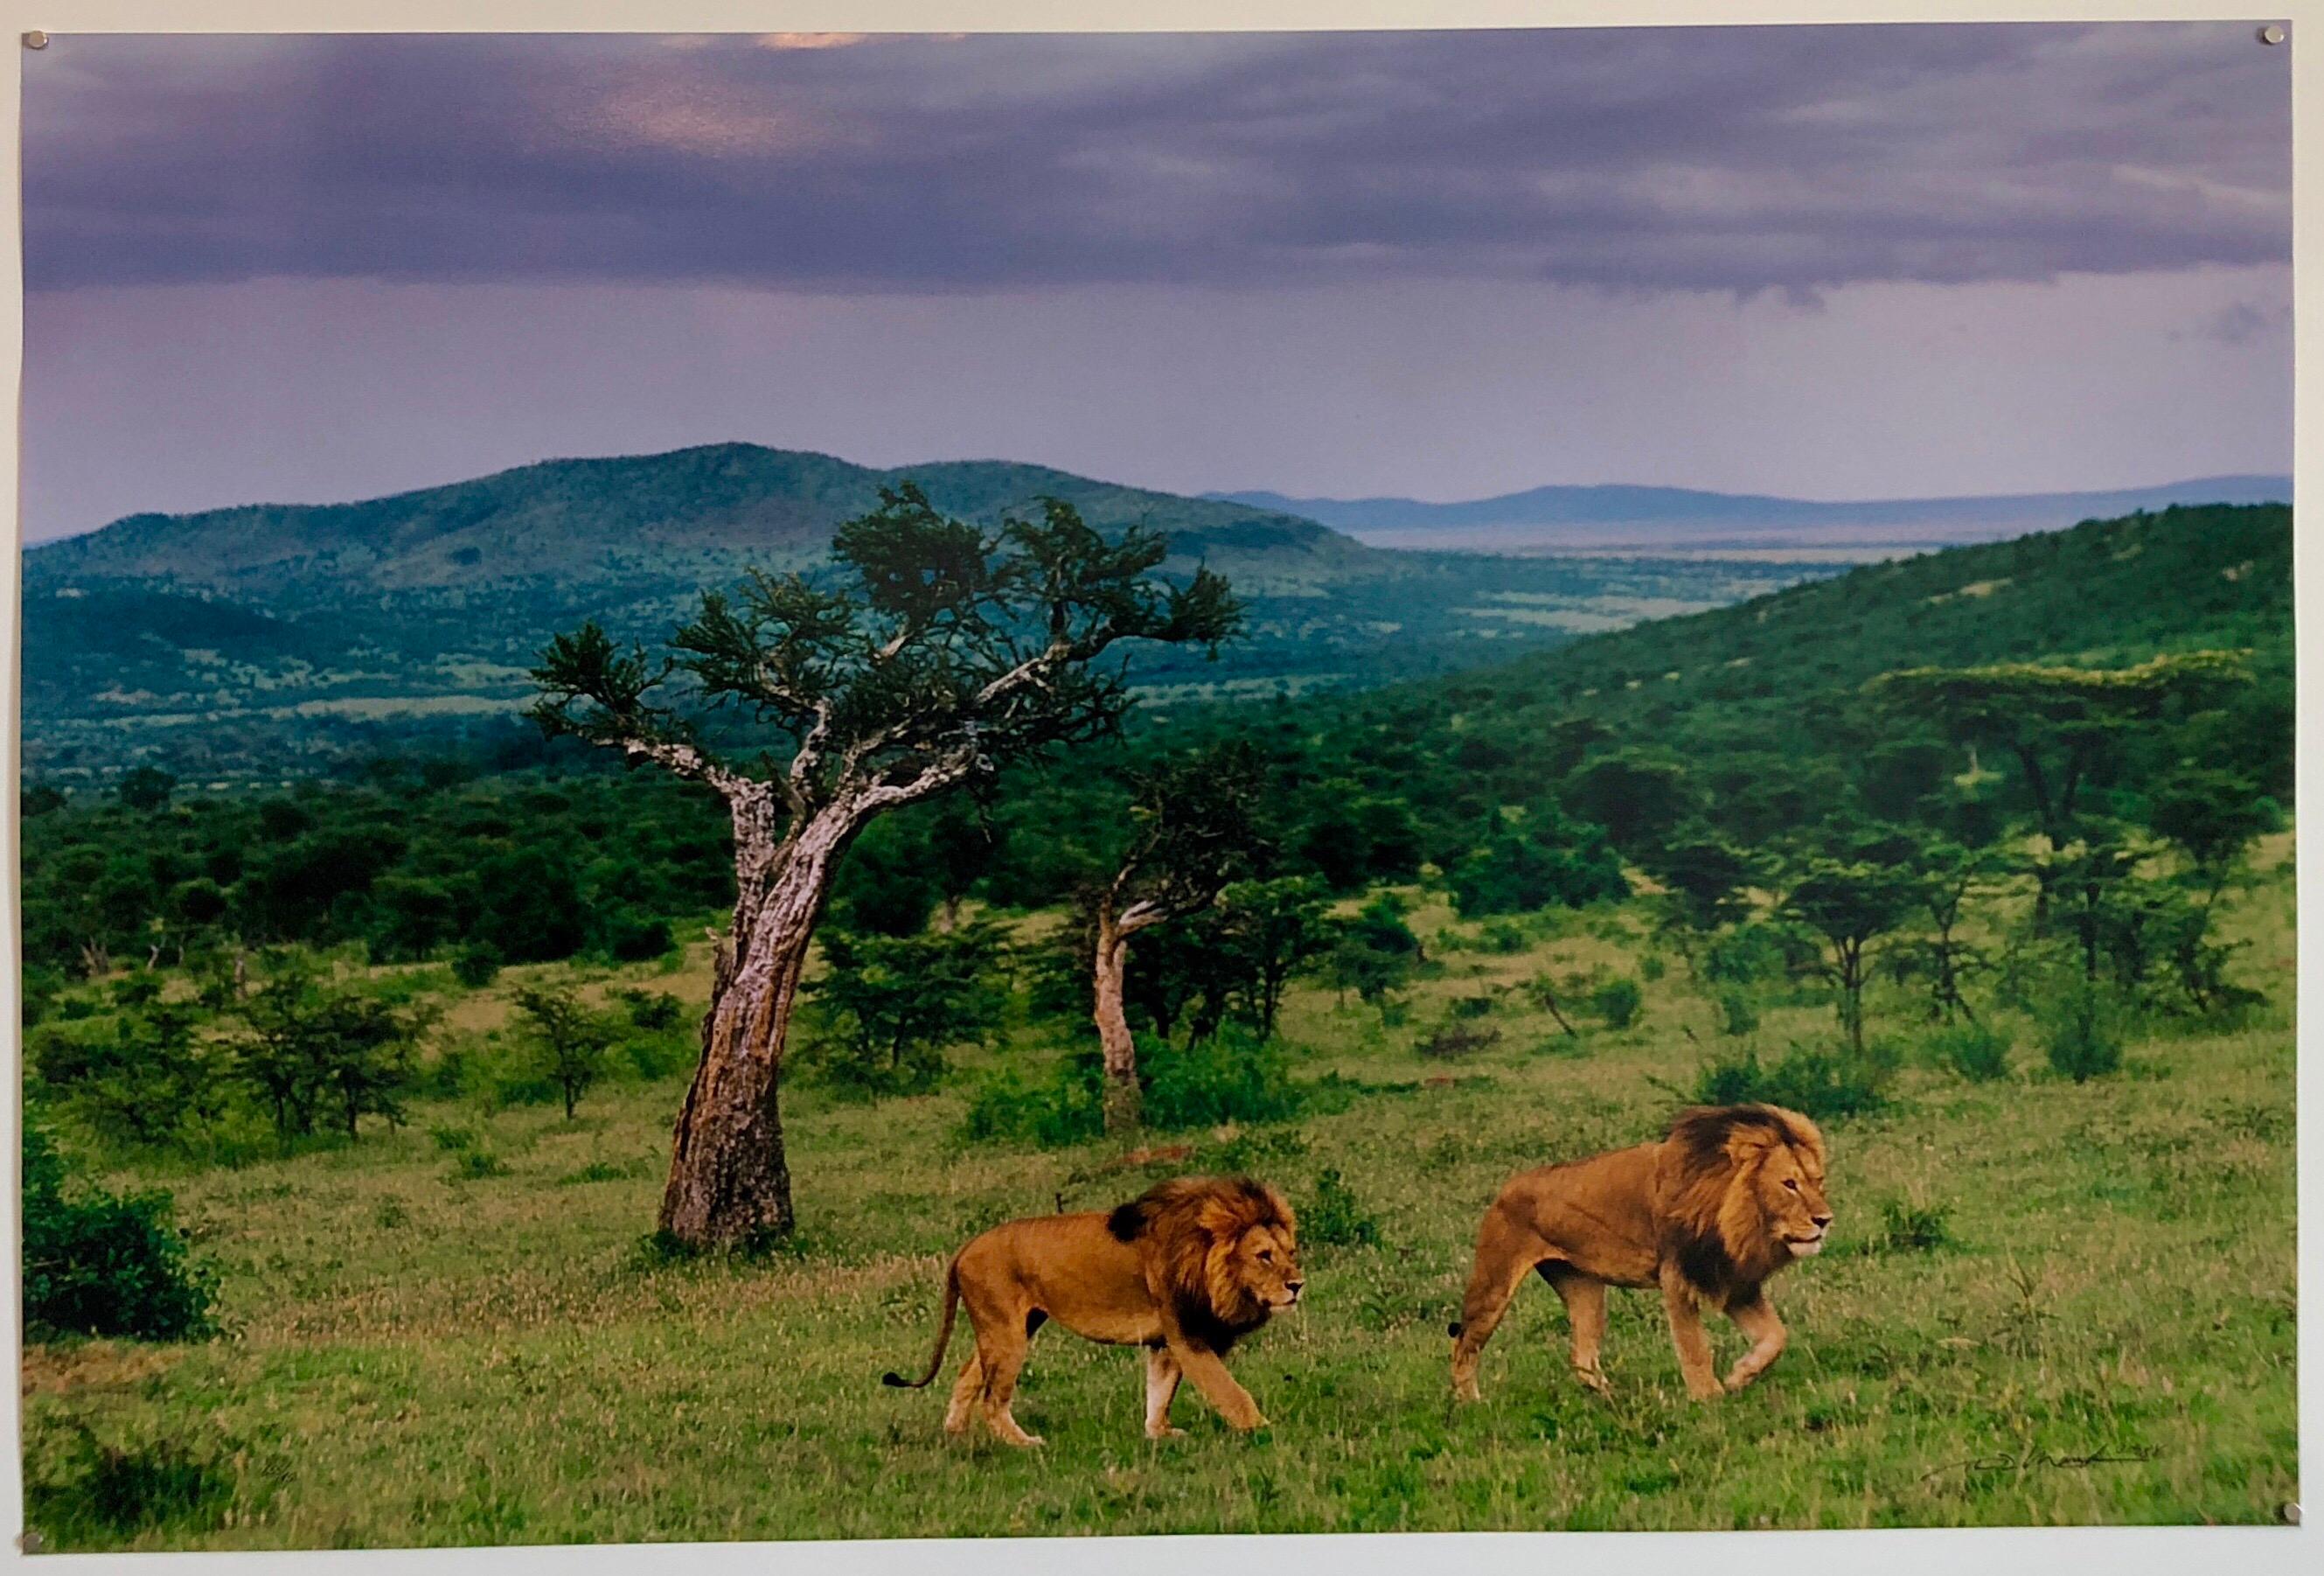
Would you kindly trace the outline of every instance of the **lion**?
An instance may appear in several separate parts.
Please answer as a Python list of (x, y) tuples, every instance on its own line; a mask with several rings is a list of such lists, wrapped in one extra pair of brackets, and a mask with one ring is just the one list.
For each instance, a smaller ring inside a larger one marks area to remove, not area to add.
[[(1766, 1294), (1765, 1283), (1791, 1262), (1820, 1252), (1832, 1217), (1825, 1195), (1825, 1149), (1815, 1125), (1797, 1112), (1763, 1103), (1682, 1111), (1661, 1140), (1525, 1172), (1507, 1183), (1484, 1217), (1460, 1321), (1452, 1324), (1453, 1387), (1459, 1399), (1478, 1400), (1477, 1368), (1480, 1352), (1528, 1272), (1536, 1271), (1559, 1293), (1570, 1314), (1572, 1368), (1586, 1387), (1611, 1395), (1598, 1356), (1606, 1323), (1606, 1286), (1660, 1287), (1684, 1382), (1692, 1397), (1705, 1401), (1742, 1388), (1767, 1369), (1784, 1351), (1788, 1335)], [(1703, 1303), (1722, 1310), (1754, 1343), (1721, 1382), (1698, 1310)]]
[(954, 1390), (944, 1425), (950, 1433), (965, 1432), (974, 1409), (1002, 1442), (1028, 1448), (1044, 1442), (1020, 1427), (1010, 1412), (1014, 1388), (1033, 1334), (1050, 1318), (1093, 1341), (1146, 1348), (1146, 1435), (1157, 1440), (1180, 1434), (1167, 1418), (1181, 1377), (1188, 1377), (1232, 1427), (1248, 1432), (1268, 1423), (1251, 1396), (1229, 1373), (1222, 1359), (1238, 1341), (1299, 1302), (1304, 1284), (1297, 1264), (1294, 1212), (1277, 1191), (1253, 1179), (1193, 1177), (1167, 1181), (1110, 1211), (1065, 1213), (1010, 1221), (971, 1239), (948, 1265), (936, 1344), (925, 1374), (914, 1381), (890, 1371), (882, 1379), (888, 1386), (924, 1388), (940, 1369), (959, 1303), (967, 1307), (975, 1345)]

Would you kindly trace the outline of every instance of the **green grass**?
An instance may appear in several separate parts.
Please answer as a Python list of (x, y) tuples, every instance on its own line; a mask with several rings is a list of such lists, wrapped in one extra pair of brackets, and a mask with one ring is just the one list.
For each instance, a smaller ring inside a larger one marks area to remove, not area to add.
[[(1184, 1160), (1141, 1160), (1107, 1143), (1056, 1152), (959, 1145), (964, 1088), (866, 1107), (795, 1083), (785, 1100), (803, 1228), (791, 1248), (760, 1260), (671, 1262), (644, 1250), (681, 1079), (595, 1090), (569, 1126), (553, 1108), (426, 1104), (402, 1132), (235, 1170), (168, 1171), (181, 1215), (220, 1272), (229, 1340), (161, 1349), (103, 1343), (31, 1349), (24, 1363), (29, 1471), (51, 1547), (159, 1549), (1111, 1533), (2267, 1522), (2296, 1494), (2291, 890), (2288, 838), (2271, 840), (2272, 874), (2236, 903), (2244, 977), (2277, 1000), (2239, 1030), (2134, 1038), (2125, 1071), (2075, 1086), (2026, 1056), (1991, 1083), (1907, 1061), (1878, 1111), (1828, 1124), (1837, 1219), (1831, 1248), (1774, 1284), (1794, 1344), (1755, 1388), (1706, 1408), (1685, 1399), (1655, 1297), (1614, 1293), (1605, 1403), (1566, 1374), (1556, 1298), (1531, 1284), (1485, 1353), (1481, 1405), (1450, 1405), (1447, 1343), (1478, 1213), (1513, 1169), (1648, 1136), (1720, 1043), (1715, 1002), (1674, 967), (1634, 1027), (1567, 1039), (1512, 990), (1491, 1011), (1502, 1038), (1448, 1071), (1411, 1049), (1452, 1002), (1551, 970), (1637, 969), (1645, 921), (1534, 928), (1521, 953), (1449, 952), (1398, 1026), (1312, 987), (1295, 994), (1286, 1024), (1300, 1075), (1404, 1087), (1336, 1100), (1286, 1134), (1192, 1133)], [(943, 1435), (944, 1393), (885, 1390), (879, 1374), (925, 1359), (945, 1256), (969, 1234), (1010, 1216), (1113, 1203), (1164, 1174), (1250, 1156), (1302, 1206), (1338, 1172), (1332, 1209), (1375, 1227), (1307, 1250), (1307, 1305), (1240, 1348), (1232, 1365), (1274, 1422), (1261, 1437), (1233, 1436), (1190, 1388), (1174, 1414), (1189, 1436), (1157, 1445), (1141, 1439), (1139, 1359), (1051, 1328), (1037, 1341), (1016, 1410), (1049, 1444), (1035, 1454)], [(1773, 995), (1752, 1043), (1773, 1058), (1791, 1041), (1831, 1043), (1830, 1012)], [(506, 979), (459, 1005), (464, 1027), (492, 1024), (513, 986)], [(1914, 1002), (1876, 994), (1875, 1027), (1913, 1032)], [(102, 1469), (103, 1513), (69, 1514), (82, 1475)], [(700, 1000), (700, 956), (653, 985)], [(470, 1151), (498, 1157), (504, 1173), (460, 1175)], [(1425, 933), (1449, 925), (1441, 903), (1414, 915)], [(1741, 1344), (1717, 1324), (1722, 1363)]]

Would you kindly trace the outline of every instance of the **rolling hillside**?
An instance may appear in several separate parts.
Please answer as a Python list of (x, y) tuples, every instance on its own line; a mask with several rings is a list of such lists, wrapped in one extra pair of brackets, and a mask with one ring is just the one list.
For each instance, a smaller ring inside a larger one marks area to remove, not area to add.
[(548, 635), (590, 616), (637, 639), (658, 640), (689, 612), (701, 588), (733, 581), (749, 565), (806, 569), (822, 559), (835, 524), (874, 505), (881, 486), (913, 479), (945, 510), (989, 526), (1050, 495), (1069, 500), (1102, 531), (1139, 524), (1167, 533), (1177, 573), (1204, 561), (1226, 574), (1250, 608), (1250, 632), (1214, 665), (1185, 653), (1142, 663), (1140, 681), (1174, 693), (1287, 692), (1445, 671), (1646, 617), (1729, 602), (1813, 572), (1802, 565), (1519, 561), (1466, 554), (1384, 552), (1283, 511), (1130, 488), (1038, 467), (977, 460), (874, 470), (825, 456), (732, 444), (626, 459), (549, 461), (452, 486), (341, 505), (255, 505), (180, 516), (137, 515), (25, 555), (24, 713), (30, 764), (36, 772), (90, 778), (148, 759), (187, 776), (281, 775), (361, 747), (368, 729), (436, 728), (512, 714), (530, 696), (524, 672)]

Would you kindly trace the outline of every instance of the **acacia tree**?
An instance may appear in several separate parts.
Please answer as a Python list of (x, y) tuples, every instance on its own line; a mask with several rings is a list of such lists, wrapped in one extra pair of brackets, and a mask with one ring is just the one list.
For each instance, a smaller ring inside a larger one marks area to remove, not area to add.
[[(2164, 654), (2126, 668), (2103, 671), (2016, 663), (1959, 669), (1923, 667), (1880, 674), (1867, 686), (1879, 701), (1913, 716), (1935, 721), (1959, 744), (2000, 747), (2016, 761), (2048, 855), (2053, 857), (2075, 839), (2083, 790), (2135, 725), (2158, 719), (2172, 704), (2200, 700), (2250, 679), (2247, 656), (2236, 652), (2198, 651)], [(2037, 863), (2037, 921), (2046, 918), (2052, 883), (2050, 858)]]
[(1872, 943), (1895, 931), (1904, 921), (1916, 898), (1913, 876), (1902, 867), (1873, 862), (1818, 857), (1808, 860), (1783, 904), (1783, 912), (1821, 935), (1830, 953), (1823, 969), (1836, 987), (1839, 1013), (1852, 1050), (1860, 1056), (1864, 1049), (1863, 990), (1868, 978)]
[[(710, 591), (660, 660), (617, 645), (593, 622), (551, 641), (532, 674), (545, 693), (532, 712), (545, 730), (607, 746), (709, 786), (725, 801), (733, 828), (737, 902), (716, 958), (699, 1065), (677, 1123), (659, 1226), (673, 1240), (700, 1247), (788, 1233), (795, 1219), (776, 1094), (800, 975), (838, 863), (855, 837), (879, 814), (944, 793), (1059, 744), (1085, 740), (1114, 728), (1130, 701), (1120, 665), (1101, 660), (1130, 639), (1214, 647), (1240, 627), (1240, 613), (1223, 579), (1204, 569), (1179, 586), (1155, 575), (1168, 549), (1161, 534), (1135, 526), (1110, 543), (1063, 501), (1045, 499), (1038, 520), (1009, 519), (994, 533), (940, 515), (917, 487), (905, 483), (835, 533), (835, 584), (755, 571), (733, 596)], [(704, 712), (724, 708), (776, 730), (784, 743), (742, 765), (712, 750), (698, 725)]]
[(1102, 1051), (1104, 1119), (1107, 1132), (1121, 1132), (1138, 1126), (1142, 1113), (1135, 1044), (1124, 1005), (1127, 953), (1130, 939), (1144, 930), (1211, 908), (1259, 845), (1253, 817), (1261, 776), (1258, 758), (1246, 746), (1231, 742), (1166, 762), (1137, 777), (1131, 815), (1138, 829), (1125, 858), (1095, 902), (1093, 942), (1093, 1015)]

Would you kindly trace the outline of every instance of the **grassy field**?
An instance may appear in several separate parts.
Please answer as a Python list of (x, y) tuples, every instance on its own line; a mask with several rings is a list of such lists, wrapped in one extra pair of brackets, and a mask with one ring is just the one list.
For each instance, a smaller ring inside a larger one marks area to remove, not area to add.
[[(1512, 992), (1487, 1019), (1499, 1041), (1456, 1062), (1422, 1061), (1412, 1043), (1451, 1001), (1553, 968), (1640, 966), (1644, 916), (1614, 909), (1532, 923), (1523, 953), (1469, 950), (1441, 905), (1414, 915), (1443, 969), (1414, 990), (1402, 1024), (1314, 987), (1296, 992), (1285, 1027), (1304, 1079), (1333, 1071), (1383, 1088), (1280, 1129), (1154, 1135), (1163, 1155), (1100, 1143), (1056, 1152), (962, 1145), (963, 1089), (866, 1107), (798, 1080), (785, 1097), (804, 1229), (792, 1249), (758, 1261), (659, 1262), (644, 1250), (682, 1076), (601, 1087), (567, 1125), (554, 1106), (425, 1105), (402, 1131), (276, 1162), (116, 1178), (167, 1184), (221, 1280), (229, 1339), (185, 1348), (100, 1342), (31, 1349), (23, 1372), (33, 1522), (51, 1547), (233, 1548), (981, 1534), (2273, 1521), (2296, 1494), (2291, 837), (2267, 841), (2231, 922), (2251, 943), (2238, 969), (2273, 1005), (2235, 1033), (2149, 1034), (2120, 1073), (2080, 1086), (2050, 1076), (2022, 1023), (2008, 1078), (1978, 1085), (1908, 1061), (1879, 1113), (1827, 1123), (1837, 1218), (1830, 1247), (1774, 1284), (1794, 1344), (1757, 1387), (1707, 1408), (1686, 1400), (1654, 1296), (1616, 1292), (1607, 1351), (1611, 1404), (1568, 1377), (1557, 1300), (1531, 1285), (1486, 1352), (1481, 1405), (1451, 1406), (1446, 1341), (1478, 1214), (1512, 1170), (1651, 1136), (1719, 1041), (1711, 1005), (1673, 960), (1636, 1027), (1568, 1039)], [(879, 1374), (925, 1359), (945, 1256), (971, 1233), (1014, 1215), (1110, 1204), (1176, 1171), (1250, 1168), (1305, 1206), (1333, 1168), (1379, 1228), (1377, 1246), (1309, 1247), (1307, 1306), (1249, 1341), (1232, 1365), (1274, 1422), (1259, 1437), (1235, 1437), (1189, 1388), (1176, 1404), (1185, 1439), (1144, 1441), (1139, 1357), (1048, 1330), (1036, 1344), (1016, 1411), (1048, 1444), (1033, 1453), (943, 1435), (944, 1393), (883, 1390)], [(1757, 1043), (1830, 1039), (1830, 1009), (1803, 997), (1766, 1009)], [(698, 946), (678, 971), (590, 974), (594, 989), (640, 982), (698, 1001), (706, 982)], [(455, 1031), (489, 1029), (522, 970), (456, 1008)], [(1877, 997), (1875, 1030), (1910, 1043), (1913, 1004)], [(88, 1509), (106, 1493), (160, 1510), (143, 1525)], [(1739, 1343), (1717, 1324), (1721, 1367)]]

